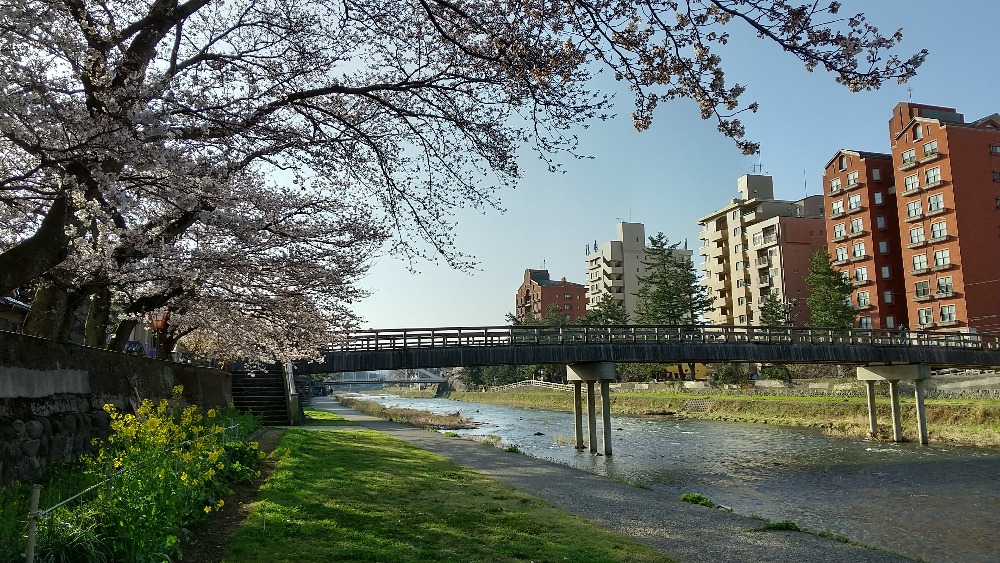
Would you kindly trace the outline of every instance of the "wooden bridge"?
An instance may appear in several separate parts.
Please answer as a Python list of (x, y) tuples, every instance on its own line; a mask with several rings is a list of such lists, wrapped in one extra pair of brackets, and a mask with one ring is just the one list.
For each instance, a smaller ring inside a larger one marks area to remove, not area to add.
[(297, 366), (296, 372), (328, 373), (332, 372), (488, 365), (561, 364), (579, 364), (601, 362), (707, 362), (830, 363), (850, 365), (920, 364), (935, 367), (973, 367), (1000, 366), (1000, 336), (989, 334), (884, 330), (699, 325), (695, 326), (663, 326), (628, 325), (624, 326), (508, 326), (425, 328), (374, 330), (354, 333), (324, 351), (325, 362)]

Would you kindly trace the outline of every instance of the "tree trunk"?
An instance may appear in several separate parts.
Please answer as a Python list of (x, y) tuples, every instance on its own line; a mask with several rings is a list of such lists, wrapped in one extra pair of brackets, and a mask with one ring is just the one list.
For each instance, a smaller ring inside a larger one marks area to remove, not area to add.
[(0, 254), (0, 294), (5, 294), (36, 279), (62, 262), (68, 253), (68, 238), (64, 232), (67, 219), (67, 207), (64, 197), (59, 197), (53, 203), (35, 234)]
[(108, 349), (112, 351), (122, 352), (127, 343), (132, 331), (138, 322), (132, 319), (126, 319), (120, 321), (115, 331), (114, 337), (108, 345)]
[(54, 340), (60, 340), (63, 335), (69, 304), (69, 293), (50, 280), (43, 279), (39, 284), (28, 315), (24, 325), (24, 334)]
[(84, 342), (87, 346), (103, 348), (107, 343), (107, 332), (111, 301), (111, 293), (110, 288), (105, 287), (98, 290), (93, 294), (85, 326), (84, 337)]

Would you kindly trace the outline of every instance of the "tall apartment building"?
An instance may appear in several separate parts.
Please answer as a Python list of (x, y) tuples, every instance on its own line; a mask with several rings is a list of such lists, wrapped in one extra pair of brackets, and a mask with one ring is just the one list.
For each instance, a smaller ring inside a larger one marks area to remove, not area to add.
[[(863, 328), (891, 328), (907, 324), (907, 304), (901, 258), (900, 228), (897, 219), (897, 201), (894, 185), (894, 166), (891, 154), (841, 150), (826, 165), (823, 178), (825, 188), (827, 216), (826, 229), (829, 236), (828, 249), (836, 267), (850, 279), (855, 288), (851, 296), (851, 304), (857, 313), (856, 326)], [(923, 236), (914, 244), (924, 244)]]
[[(588, 244), (586, 260), (587, 282), (586, 300), (589, 306), (597, 305), (606, 293), (623, 304), (630, 317), (634, 320), (639, 279), (647, 274), (644, 262), (646, 258), (646, 238), (644, 225), (640, 223), (621, 222), (617, 226), (617, 239), (606, 242), (598, 247), (596, 240), (592, 250)], [(674, 256), (679, 259), (690, 260), (693, 253), (686, 249), (676, 249)]]
[(515, 299), (515, 315), (522, 322), (530, 311), (536, 319), (540, 319), (544, 316), (551, 306), (556, 306), (562, 311), (568, 321), (575, 321), (586, 313), (586, 286), (572, 282), (567, 281), (565, 277), (560, 280), (551, 280), (547, 270), (525, 269), (523, 281), (517, 292)]
[(948, 327), (957, 330), (1000, 331), (1000, 114), (969, 122), (953, 108), (902, 102), (895, 107), (889, 124), (893, 164), (897, 171), (898, 219), (901, 240), (904, 250), (902, 260), (909, 322), (920, 329)]
[(769, 175), (744, 175), (737, 180), (739, 197), (732, 199), (728, 205), (699, 219), (703, 282), (715, 300), (706, 320), (713, 324), (738, 325), (760, 325), (760, 307), (767, 295), (774, 292), (791, 306), (790, 313), (794, 322), (802, 324), (809, 320), (805, 302), (808, 294), (804, 279), (808, 272), (810, 256), (826, 243), (823, 213), (823, 195), (811, 196), (797, 201), (775, 200), (773, 196), (773, 181)]

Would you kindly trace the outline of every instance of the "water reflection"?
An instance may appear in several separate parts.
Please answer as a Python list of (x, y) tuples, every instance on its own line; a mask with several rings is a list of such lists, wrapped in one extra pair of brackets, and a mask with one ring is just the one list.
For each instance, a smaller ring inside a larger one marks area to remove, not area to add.
[[(672, 493), (699, 492), (745, 515), (759, 515), (775, 520), (791, 520), (808, 528), (841, 534), (861, 542), (932, 561), (977, 562), (1000, 561), (1000, 491), (996, 479), (1000, 466), (999, 451), (960, 447), (873, 443), (866, 440), (828, 437), (815, 430), (758, 425), (649, 417), (613, 417), (614, 456), (606, 457), (573, 448), (573, 420), (570, 414), (437, 399), (406, 399), (383, 395), (376, 399), (383, 404), (446, 413), (458, 411), (482, 425), (478, 428), (457, 433), (473, 436), (499, 435), (504, 445), (516, 444), (523, 453), (595, 473), (618, 477)], [(598, 441), (603, 433), (598, 419)]]

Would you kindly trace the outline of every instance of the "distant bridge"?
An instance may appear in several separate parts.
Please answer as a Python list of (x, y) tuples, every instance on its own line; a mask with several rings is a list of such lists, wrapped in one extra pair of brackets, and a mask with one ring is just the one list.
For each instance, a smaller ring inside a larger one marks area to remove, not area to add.
[(923, 364), (935, 367), (973, 367), (1000, 366), (1000, 336), (989, 334), (884, 330), (700, 325), (682, 326), (625, 325), (621, 326), (507, 326), (424, 328), (376, 330), (355, 333), (324, 352), (325, 362), (297, 366), (297, 373), (319, 373), (484, 365), (575, 364), (602, 362), (712, 363), (729, 362), (814, 363), (865, 365)]
[[(426, 384), (437, 384), (446, 382), (445, 378), (424, 369), (417, 369), (415, 373), (403, 375), (396, 373), (382, 375), (365, 370), (360, 377), (356, 374), (349, 378), (346, 374), (327, 376), (323, 381), (323, 385), (336, 386), (346, 386), (356, 384), (378, 384), (401, 385)], [(296, 368), (296, 372), (302, 373), (301, 368)]]

